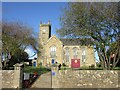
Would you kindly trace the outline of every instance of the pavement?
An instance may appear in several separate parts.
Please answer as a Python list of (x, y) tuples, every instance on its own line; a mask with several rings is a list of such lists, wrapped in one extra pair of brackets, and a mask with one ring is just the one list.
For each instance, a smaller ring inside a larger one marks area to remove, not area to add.
[(47, 72), (47, 73), (40, 75), (37, 79), (31, 86), (31, 88), (51, 88), (52, 86), (51, 81), (52, 83), (51, 79), (52, 81), (51, 76), (51, 72)]

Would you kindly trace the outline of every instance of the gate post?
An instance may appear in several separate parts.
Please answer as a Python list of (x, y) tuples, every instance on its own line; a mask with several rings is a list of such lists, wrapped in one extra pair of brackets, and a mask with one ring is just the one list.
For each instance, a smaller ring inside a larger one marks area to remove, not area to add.
[(54, 64), (55, 65), (51, 67), (51, 77), (52, 81), (51, 79), (51, 84), (52, 88), (59, 88), (59, 83), (57, 78), (58, 72), (58, 66)]
[(23, 64), (20, 64), (18, 63), (14, 65), (14, 81), (13, 79), (14, 87), (17, 88), (22, 88), (23, 74)]

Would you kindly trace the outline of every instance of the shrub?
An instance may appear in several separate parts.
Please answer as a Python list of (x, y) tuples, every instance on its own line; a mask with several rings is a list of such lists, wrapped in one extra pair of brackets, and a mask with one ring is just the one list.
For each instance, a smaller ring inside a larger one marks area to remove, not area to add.
[(99, 62), (95, 65), (97, 65), (97, 67), (101, 67), (101, 62)]
[(67, 65), (64, 63), (61, 65), (64, 67)]

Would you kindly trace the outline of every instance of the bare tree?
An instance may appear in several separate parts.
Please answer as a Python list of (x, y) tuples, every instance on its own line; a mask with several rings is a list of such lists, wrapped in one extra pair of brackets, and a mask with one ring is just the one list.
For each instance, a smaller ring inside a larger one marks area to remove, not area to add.
[[(34, 32), (33, 33), (33, 29), (29, 26), (23, 24), (19, 22), (3, 22), (2, 27), (2, 51), (4, 55), (7, 55), (6, 57), (9, 59), (8, 55), (9, 56), (9, 53), (11, 57), (17, 55), (17, 58), (20, 62), (19, 58), (20, 60), (21, 56), (18, 56), (22, 54), (17, 54), (19, 53), (23, 53), (26, 48), (26, 47), (30, 46), (34, 47), (32, 48), (38, 51), (37, 47), (38, 43), (37, 45), (37, 39), (34, 37), (36, 36)], [(25, 52), (24, 54), (26, 54)]]

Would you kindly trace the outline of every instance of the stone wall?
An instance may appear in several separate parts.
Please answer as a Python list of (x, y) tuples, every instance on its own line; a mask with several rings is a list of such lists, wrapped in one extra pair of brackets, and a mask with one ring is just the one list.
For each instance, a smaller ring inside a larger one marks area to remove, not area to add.
[(2, 70), (2, 88), (13, 88), (14, 87), (13, 83), (14, 84), (13, 82), (14, 76), (14, 70)]
[(4, 88), (21, 88), (22, 87), (22, 83), (23, 75), (22, 68), (20, 66), (16, 66), (15, 65), (14, 70), (1, 70), (1, 72), (0, 70), (2, 79), (1, 82), (2, 80), (1, 87)]
[(116, 88), (120, 87), (119, 85), (118, 87), (118, 71), (107, 70), (103, 71), (105, 70), (58, 70), (60, 71), (56, 70), (52, 70), (53, 75), (52, 76), (52, 88)]

